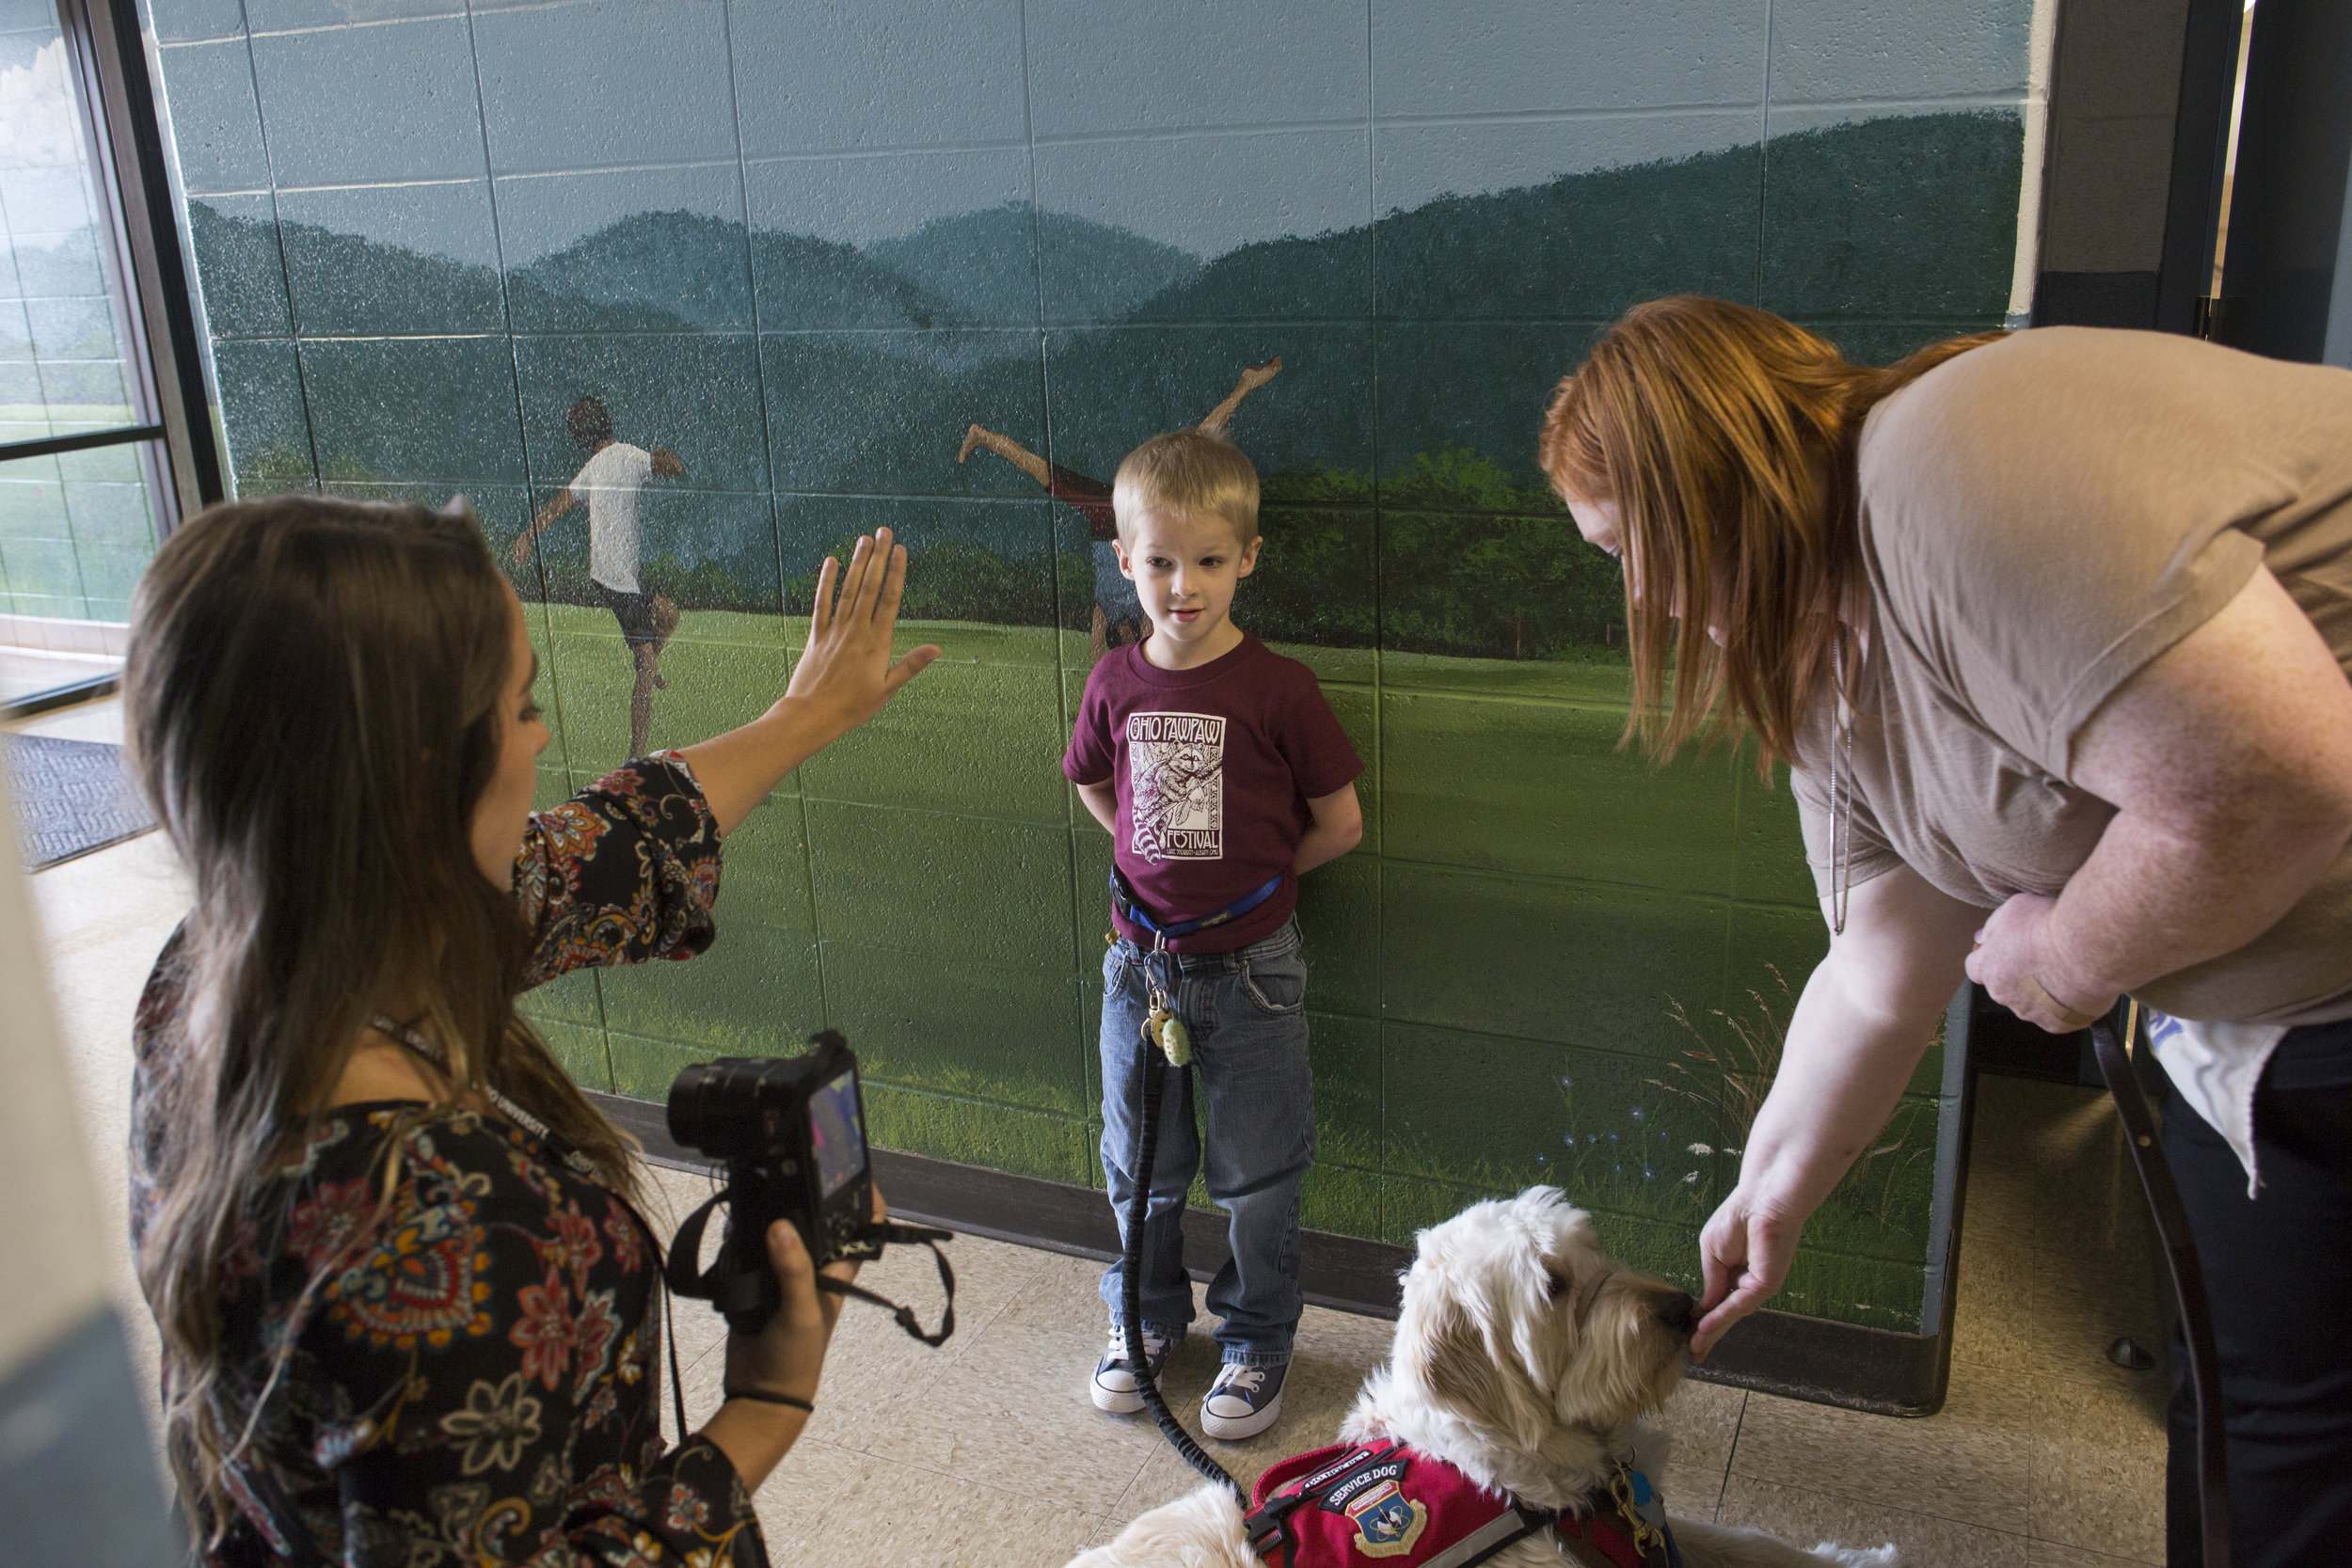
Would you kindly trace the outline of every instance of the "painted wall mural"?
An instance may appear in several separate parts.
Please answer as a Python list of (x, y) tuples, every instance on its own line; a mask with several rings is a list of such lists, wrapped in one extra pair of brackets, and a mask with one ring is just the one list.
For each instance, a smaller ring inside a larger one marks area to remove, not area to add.
[[(1427, 0), (1083, 5), (1080, 0), (580, 0), (451, 9), (439, 0), (151, 0), (227, 434), (240, 489), (471, 499), (528, 602), (559, 728), (541, 777), (552, 800), (646, 743), (679, 743), (750, 717), (785, 683), (822, 555), (881, 523), (911, 546), (906, 636), (947, 652), (877, 723), (811, 762), (729, 843), (718, 947), (696, 962), (566, 980), (529, 1004), (583, 1083), (657, 1099), (680, 1065), (715, 1053), (780, 1050), (830, 1022), (868, 1056), (875, 1136), (896, 1148), (1096, 1184), (1094, 1030), (1108, 845), (1056, 766), (1090, 662), (1136, 632), (1132, 591), (1103, 564), (1107, 475), (1146, 435), (1223, 421), (1263, 475), (1265, 551), (1235, 618), (1313, 668), (1364, 758), (1365, 845), (1305, 884), (1322, 1159), (1309, 1185), (1309, 1225), (1397, 1241), (1478, 1194), (1551, 1180), (1597, 1212), (1621, 1254), (1687, 1280), (1700, 1225), (1733, 1176), (1749, 1092), (1822, 940), (1787, 795), (1723, 753), (1656, 770), (1613, 748), (1626, 713), (1620, 594), (1614, 564), (1582, 545), (1534, 466), (1534, 430), (1550, 387), (1625, 305), (1688, 289), (1782, 309), (1872, 361), (2003, 321), (2017, 241), (2029, 0), (1509, 0), (1469, 9)], [(1885, 1327), (1918, 1328), (1939, 1077), (1932, 1054), (1885, 1141), (1816, 1225), (1784, 1306)]]

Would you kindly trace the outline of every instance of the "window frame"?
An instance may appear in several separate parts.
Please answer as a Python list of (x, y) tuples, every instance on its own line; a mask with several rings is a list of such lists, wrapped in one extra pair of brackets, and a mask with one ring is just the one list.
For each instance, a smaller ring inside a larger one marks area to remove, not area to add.
[(94, 180), (94, 220), (113, 275), (117, 325), (125, 357), (135, 421), (103, 430), (0, 444), (0, 462), (120, 445), (141, 444), (151, 493), (158, 499), (158, 537), (227, 495), (183, 238), (171, 197), (168, 167), (136, 0), (54, 0), (69, 60), (82, 133)]

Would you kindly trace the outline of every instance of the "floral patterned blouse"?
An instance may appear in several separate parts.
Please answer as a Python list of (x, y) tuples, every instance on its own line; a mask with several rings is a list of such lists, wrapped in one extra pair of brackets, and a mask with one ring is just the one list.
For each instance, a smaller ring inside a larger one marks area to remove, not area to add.
[[(500, 1119), (459, 1110), (415, 1118), (414, 1103), (347, 1104), (313, 1118), (299, 1154), (259, 1183), (224, 1276), (228, 1363), (248, 1399), (261, 1388), (275, 1346), (293, 1341), (292, 1356), (229, 1481), (240, 1513), (210, 1561), (223, 1568), (278, 1562), (421, 1568), (502, 1563), (754, 1568), (767, 1560), (749, 1497), (728, 1459), (705, 1440), (664, 1451), (658, 1420), (659, 1250), (643, 1222), (618, 1196), (564, 1162), (563, 1151)], [(577, 968), (692, 956), (709, 946), (719, 868), (717, 828), (685, 763), (668, 753), (617, 769), (571, 800), (533, 816), (517, 866), (515, 894), (536, 939), (529, 977), (533, 985)], [(183, 985), (176, 936), (161, 955), (137, 1012), (132, 1146), (134, 1237), (152, 1208), (149, 1131), (168, 1109), (168, 1078)], [(391, 1202), (379, 1210), (386, 1138), (405, 1117)], [(341, 1255), (343, 1265), (305, 1294), (317, 1273)]]

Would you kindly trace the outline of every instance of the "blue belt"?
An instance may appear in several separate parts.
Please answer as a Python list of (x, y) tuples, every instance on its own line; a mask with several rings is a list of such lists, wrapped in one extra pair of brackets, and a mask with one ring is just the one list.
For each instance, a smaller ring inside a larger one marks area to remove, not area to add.
[(1153, 920), (1135, 895), (1120, 872), (1114, 866), (1110, 876), (1110, 888), (1117, 913), (1137, 926), (1165, 939), (1177, 939), (1235, 920), (1262, 905), (1279, 890), (1284, 877), (1279, 872), (1252, 892), (1216, 912), (1196, 919), (1162, 924)]

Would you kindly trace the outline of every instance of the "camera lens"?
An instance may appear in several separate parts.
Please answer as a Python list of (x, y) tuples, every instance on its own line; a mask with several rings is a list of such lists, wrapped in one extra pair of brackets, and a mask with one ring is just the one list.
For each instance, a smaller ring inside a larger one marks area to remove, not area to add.
[(745, 1122), (753, 1095), (744, 1091), (751, 1086), (730, 1084), (737, 1076), (728, 1061), (694, 1064), (682, 1070), (672, 1085), (666, 1118), (672, 1138), (681, 1145), (722, 1159), (740, 1138), (729, 1138), (730, 1123)]

